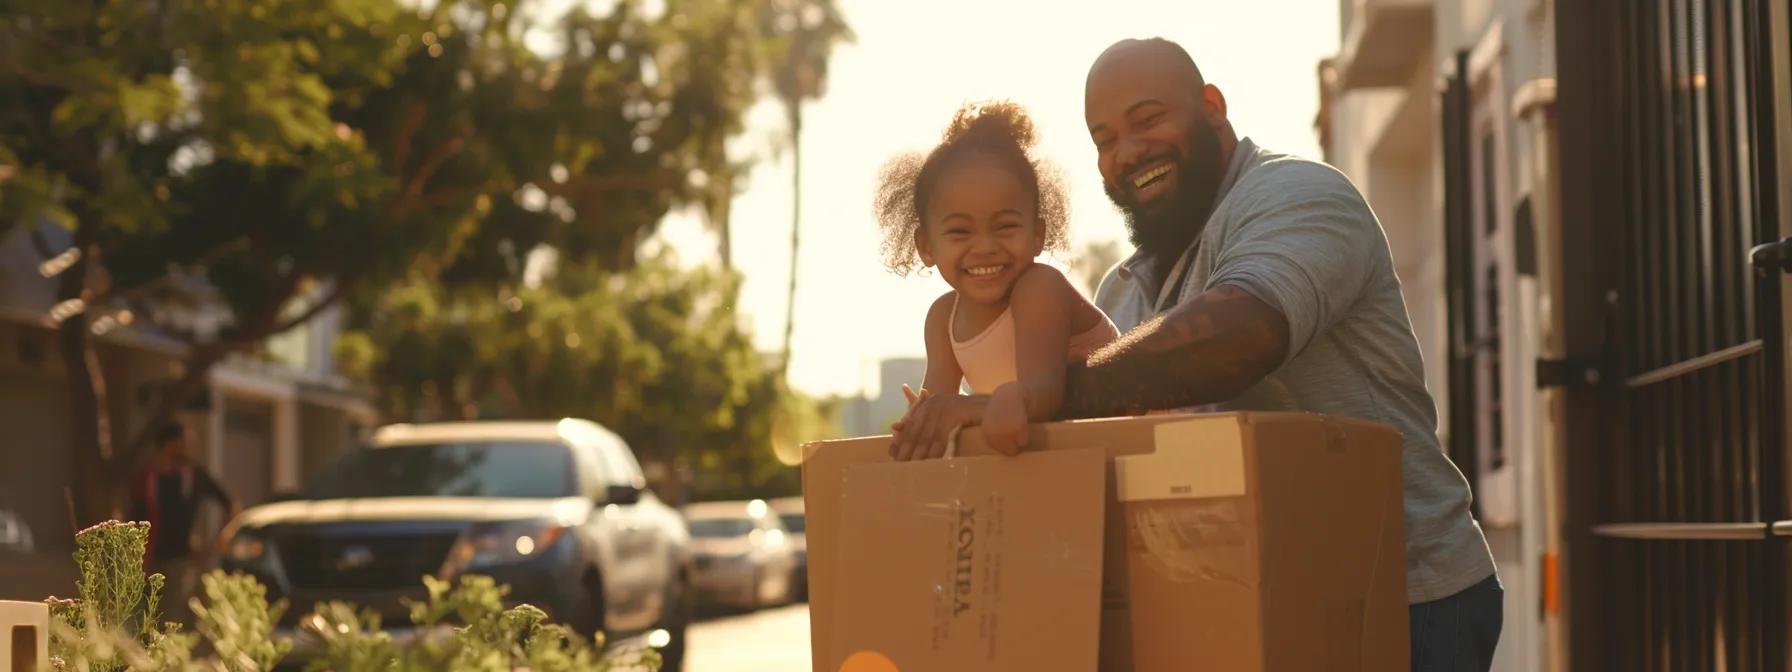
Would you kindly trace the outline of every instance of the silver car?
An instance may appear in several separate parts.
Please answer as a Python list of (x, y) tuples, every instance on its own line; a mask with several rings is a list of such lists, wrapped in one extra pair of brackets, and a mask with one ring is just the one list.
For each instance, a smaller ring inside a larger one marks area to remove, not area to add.
[(684, 509), (693, 560), (691, 583), (700, 604), (755, 610), (790, 603), (794, 591), (793, 572), (796, 566), (795, 549), (782, 522), (763, 500), (691, 504)]
[(769, 502), (770, 507), (786, 528), (786, 537), (794, 548), (796, 566), (792, 576), (795, 587), (795, 599), (804, 601), (808, 600), (806, 537), (806, 518), (804, 501), (801, 496), (774, 499)]

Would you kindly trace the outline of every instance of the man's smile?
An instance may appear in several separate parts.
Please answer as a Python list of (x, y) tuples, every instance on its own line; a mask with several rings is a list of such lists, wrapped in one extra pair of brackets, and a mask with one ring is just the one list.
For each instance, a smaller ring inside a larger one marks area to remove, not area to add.
[(1136, 201), (1141, 204), (1152, 202), (1169, 192), (1175, 184), (1176, 170), (1176, 163), (1167, 160), (1153, 163), (1133, 173), (1129, 179)]

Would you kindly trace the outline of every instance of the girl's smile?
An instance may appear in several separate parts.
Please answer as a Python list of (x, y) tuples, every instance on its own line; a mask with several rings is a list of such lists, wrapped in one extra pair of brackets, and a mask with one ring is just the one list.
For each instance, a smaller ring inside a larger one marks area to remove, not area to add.
[(937, 268), (943, 279), (967, 300), (992, 306), (1004, 306), (1014, 283), (1043, 250), (1044, 236), (1034, 203), (1039, 197), (993, 157), (972, 154), (942, 175), (931, 198), (925, 205), (924, 224), (917, 234), (916, 244), (924, 263)]

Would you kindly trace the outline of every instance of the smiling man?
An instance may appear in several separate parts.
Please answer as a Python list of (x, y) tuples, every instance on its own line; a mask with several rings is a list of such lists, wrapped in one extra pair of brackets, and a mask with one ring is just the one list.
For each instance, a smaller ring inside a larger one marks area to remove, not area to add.
[[(1235, 135), (1222, 91), (1207, 82), (1187, 52), (1167, 39), (1123, 40), (1102, 53), (1086, 78), (1085, 116), (1109, 196), (1124, 213), (1137, 253), (1106, 276), (1095, 301), (1126, 335), (1069, 370), (1061, 415), (1070, 418), (1102, 417), (1186, 408), (1310, 412), (1382, 422), (1402, 432), (1412, 670), (1489, 670), (1501, 629), (1503, 593), (1485, 538), (1471, 514), (1468, 483), (1439, 447), (1435, 404), (1424, 386), (1423, 365), (1381, 226), (1357, 187), (1329, 165), (1269, 151)], [(898, 428), (896, 443), (925, 446), (903, 454), (937, 456), (951, 427), (977, 422), (984, 397), (941, 394), (918, 401)]]

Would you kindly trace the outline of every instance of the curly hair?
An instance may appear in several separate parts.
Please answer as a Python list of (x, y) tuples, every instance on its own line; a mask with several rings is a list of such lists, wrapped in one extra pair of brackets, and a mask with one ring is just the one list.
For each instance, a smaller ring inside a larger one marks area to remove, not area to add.
[(1063, 179), (1054, 165), (1031, 154), (1038, 140), (1033, 121), (1022, 106), (1004, 99), (963, 105), (955, 114), (939, 145), (925, 153), (909, 152), (887, 161), (880, 173), (873, 212), (883, 235), (882, 250), (888, 270), (904, 277), (922, 266), (915, 240), (925, 223), (925, 206), (946, 169), (964, 157), (979, 154), (996, 158), (1024, 184), (1034, 184), (1036, 192), (1035, 204), (1046, 252), (1060, 252), (1068, 247), (1068, 201)]

